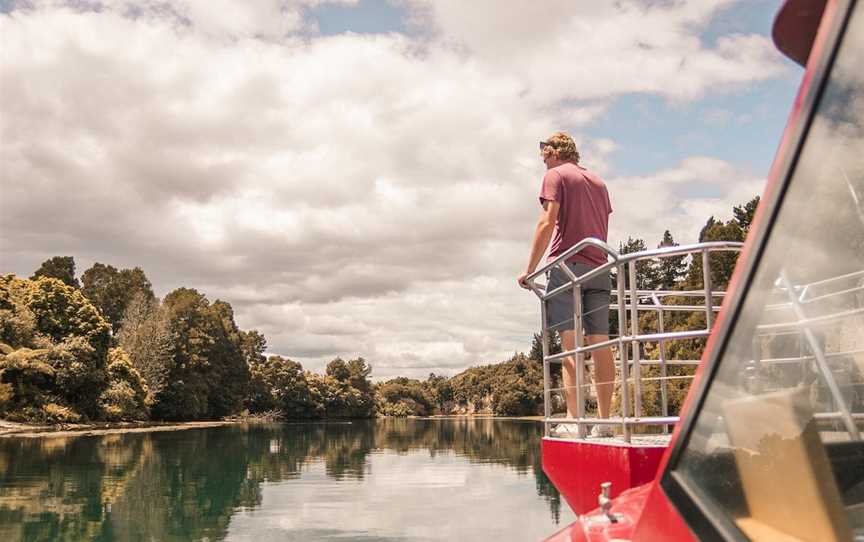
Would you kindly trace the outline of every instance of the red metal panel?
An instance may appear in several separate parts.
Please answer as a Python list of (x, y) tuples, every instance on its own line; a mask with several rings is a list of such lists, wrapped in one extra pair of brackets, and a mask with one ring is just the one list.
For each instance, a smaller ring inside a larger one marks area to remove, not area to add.
[(629, 540), (642, 511), (647, 497), (652, 488), (652, 484), (644, 484), (638, 487), (623, 492), (615, 500), (610, 511), (618, 518), (618, 522), (614, 524), (603, 520), (599, 508), (593, 510), (546, 540), (546, 542), (605, 542)]
[(589, 441), (569, 441), (545, 438), (542, 443), (543, 468), (549, 478), (562, 494), (576, 514), (583, 514), (597, 507), (600, 484), (607, 481), (612, 483), (612, 498), (628, 489), (647, 483), (654, 479), (661, 458), (665, 450), (663, 446), (637, 446), (593, 443)]

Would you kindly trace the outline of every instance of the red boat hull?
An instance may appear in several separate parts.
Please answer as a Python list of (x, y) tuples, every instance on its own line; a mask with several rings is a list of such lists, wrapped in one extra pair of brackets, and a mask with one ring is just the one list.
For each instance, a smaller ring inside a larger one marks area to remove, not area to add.
[(620, 443), (596, 443), (589, 441), (570, 441), (551, 438), (544, 438), (542, 442), (543, 469), (552, 482), (556, 486), (575, 513), (584, 514), (598, 507), (598, 498), (601, 482), (611, 482), (611, 496), (615, 497), (627, 489), (651, 482), (654, 478), (666, 447), (661, 445), (651, 446), (637, 446)]

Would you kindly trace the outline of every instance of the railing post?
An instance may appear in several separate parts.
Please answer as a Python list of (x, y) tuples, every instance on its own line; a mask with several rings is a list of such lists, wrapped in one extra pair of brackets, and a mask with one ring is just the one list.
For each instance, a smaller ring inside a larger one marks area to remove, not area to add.
[(618, 322), (619, 340), (619, 357), (621, 377), (621, 413), (623, 434), (625, 441), (630, 442), (630, 430), (627, 420), (630, 411), (629, 398), (629, 392), (627, 383), (628, 379), (628, 347), (625, 339), (627, 330), (626, 313), (626, 309), (625, 305), (626, 301), (625, 287), (626, 265), (622, 264), (617, 267)]
[(709, 250), (702, 250), (703, 270), (703, 279), (705, 294), (706, 320), (707, 330), (710, 331), (713, 326), (714, 318), (712, 291), (713, 288), (710, 269), (710, 261)]
[(640, 343), (636, 338), (639, 334), (639, 325), (638, 302), (636, 275), (636, 261), (631, 261), (629, 269), (631, 302), (630, 313), (630, 319), (632, 342), (631, 341), (632, 353), (634, 382), (633, 386), (634, 392), (634, 416), (640, 419), (642, 410), (641, 397), (641, 375), (640, 352)]
[[(659, 352), (660, 370), (661, 382), (660, 380), (661, 392), (661, 410), (663, 418), (668, 416), (668, 386), (667, 382), (666, 349), (665, 340), (661, 338), (658, 342)], [(655, 295), (653, 299), (658, 308), (658, 333), (663, 334), (665, 330), (664, 312), (662, 308), (662, 304)], [(664, 434), (668, 434), (668, 425), (663, 424), (662, 429)]]
[(574, 306), (574, 314), (573, 323), (575, 339), (575, 347), (577, 351), (574, 357), (576, 376), (576, 393), (577, 409), (576, 416), (580, 421), (577, 425), (577, 433), (580, 438), (585, 438), (585, 427), (581, 422), (585, 417), (585, 401), (583, 392), (584, 380), (584, 372), (585, 366), (584, 359), (585, 355), (580, 350), (584, 340), (583, 333), (583, 315), (582, 292), (581, 285), (574, 284), (573, 288)]
[(551, 417), (551, 384), (550, 363), (548, 359), (549, 353), (549, 333), (547, 327), (547, 315), (546, 302), (541, 299), (541, 340), (543, 364), (544, 396), (544, 436), (548, 437), (550, 434), (550, 425), (548, 421)]

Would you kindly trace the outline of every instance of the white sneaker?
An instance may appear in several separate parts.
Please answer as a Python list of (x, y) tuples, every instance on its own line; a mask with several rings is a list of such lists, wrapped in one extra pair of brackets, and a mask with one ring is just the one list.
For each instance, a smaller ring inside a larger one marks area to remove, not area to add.
[(563, 424), (557, 424), (551, 431), (551, 435), (559, 437), (570, 438), (578, 438), (578, 426), (575, 424)]
[(607, 424), (595, 424), (592, 428), (590, 433), (590, 437), (595, 438), (608, 438), (614, 436), (614, 431), (612, 426)]

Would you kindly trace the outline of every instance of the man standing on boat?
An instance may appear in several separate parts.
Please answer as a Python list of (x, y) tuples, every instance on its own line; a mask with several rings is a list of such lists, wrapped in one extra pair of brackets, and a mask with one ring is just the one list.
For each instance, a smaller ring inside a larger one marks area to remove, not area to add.
[[(542, 181), (539, 197), (542, 208), (533, 239), (527, 268), (517, 279), (520, 286), (527, 289), (526, 277), (535, 271), (551, 239), (548, 260), (553, 260), (584, 238), (591, 237), (606, 241), (608, 232), (608, 219), (612, 209), (606, 186), (600, 177), (579, 165), (580, 155), (572, 138), (564, 132), (556, 132), (548, 140), (540, 142), (541, 155), (547, 169)], [(591, 279), (582, 285), (582, 302), (584, 335), (588, 344), (596, 344), (608, 340), (609, 325), (610, 279), (606, 274)], [(546, 301), (547, 327), (560, 333), (564, 350), (575, 349), (576, 334), (573, 327), (574, 305), (571, 289)], [(611, 347), (592, 351), (599, 415), (600, 419), (609, 417), (615, 375)], [(567, 260), (567, 265), (577, 277), (607, 262), (606, 254), (598, 248), (587, 247)], [(576, 363), (573, 355), (562, 360), (568, 418), (576, 417)], [(560, 269), (554, 268), (548, 276), (547, 292), (562, 285), (569, 280)], [(591, 436), (612, 436), (612, 428), (606, 425), (594, 425)]]

